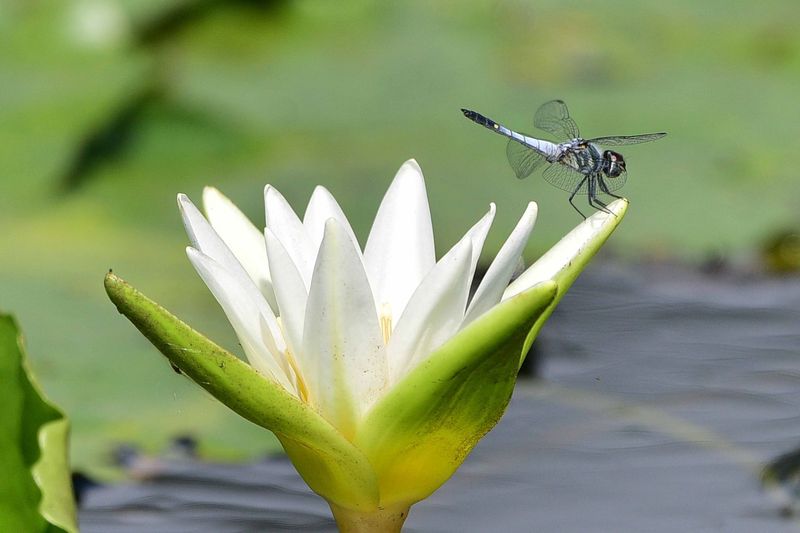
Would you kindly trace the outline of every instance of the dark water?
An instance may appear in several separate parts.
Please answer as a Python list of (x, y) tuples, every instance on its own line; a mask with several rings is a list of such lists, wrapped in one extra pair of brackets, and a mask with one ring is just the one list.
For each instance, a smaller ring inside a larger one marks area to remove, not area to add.
[[(413, 507), (405, 531), (428, 532), (706, 532), (778, 532), (798, 530), (796, 520), (781, 515), (790, 498), (782, 489), (763, 491), (757, 475), (765, 462), (800, 445), (800, 279), (750, 279), (740, 276), (710, 277), (680, 268), (632, 267), (598, 263), (576, 283), (540, 336), (543, 381), (521, 381), (507, 414), (448, 483), (427, 500)], [(142, 462), (152, 473), (147, 481), (96, 489), (88, 493), (80, 516), (83, 532), (144, 532), (335, 531), (326, 504), (307, 489), (287, 461), (280, 458), (242, 465), (214, 465), (183, 459)]]

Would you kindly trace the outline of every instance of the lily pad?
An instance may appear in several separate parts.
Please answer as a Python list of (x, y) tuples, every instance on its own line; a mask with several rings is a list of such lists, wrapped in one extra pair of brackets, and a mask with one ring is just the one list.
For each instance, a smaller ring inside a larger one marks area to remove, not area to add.
[(33, 532), (44, 531), (77, 533), (76, 513), (72, 494), (67, 450), (69, 426), (68, 420), (58, 408), (47, 401), (29, 372), (19, 329), (13, 317), (0, 313), (0, 395), (4, 411), (0, 421), (0, 463), (3, 474), (0, 478), (0, 530)]

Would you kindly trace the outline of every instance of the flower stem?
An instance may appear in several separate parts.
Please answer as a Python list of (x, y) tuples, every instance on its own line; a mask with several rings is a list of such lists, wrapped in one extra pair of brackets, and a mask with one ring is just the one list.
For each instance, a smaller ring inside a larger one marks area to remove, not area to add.
[(337, 506), (329, 502), (340, 533), (400, 533), (409, 511), (409, 507), (380, 508), (371, 512), (362, 512)]

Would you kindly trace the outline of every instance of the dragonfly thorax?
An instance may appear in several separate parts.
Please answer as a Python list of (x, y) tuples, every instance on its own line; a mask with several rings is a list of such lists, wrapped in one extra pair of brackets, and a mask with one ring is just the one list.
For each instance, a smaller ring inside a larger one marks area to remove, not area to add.
[(616, 178), (626, 171), (625, 161), (621, 154), (610, 150), (605, 150), (602, 157), (603, 161), (603, 172), (610, 178)]
[(594, 174), (603, 170), (606, 166), (602, 153), (598, 147), (592, 143), (580, 138), (576, 138), (559, 145), (559, 155), (556, 161), (573, 169), (582, 175), (587, 175)]

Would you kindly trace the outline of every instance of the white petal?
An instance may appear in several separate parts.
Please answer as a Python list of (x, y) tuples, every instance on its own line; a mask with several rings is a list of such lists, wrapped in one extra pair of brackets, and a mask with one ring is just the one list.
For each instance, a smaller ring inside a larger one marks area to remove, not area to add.
[(235, 256), (197, 208), (185, 194), (178, 194), (178, 203), (186, 231), (193, 246), (216, 261), (225, 268), (233, 275), (242, 280), (250, 278)]
[(472, 240), (468, 234), (448, 252), (434, 267), (422, 282), (411, 298), (392, 335), (387, 346), (387, 358), (389, 366), (391, 383), (395, 383), (455, 333), (463, 319), (471, 279), (470, 272), (473, 252), (472, 247)]
[(309, 287), (314, 266), (314, 258), (316, 254), (316, 250), (312, 248), (310, 240), (302, 222), (285, 199), (274, 187), (267, 185), (264, 192), (266, 215), (266, 225), (281, 242), (297, 267), (307, 287)]
[(474, 275), (474, 272), (481, 254), (485, 240), (495, 216), (496, 212), (496, 207), (494, 203), (491, 203), (488, 212), (467, 232), (466, 236), (469, 237), (472, 243), (472, 253), (470, 273), (470, 281)]
[(325, 232), (312, 279), (306, 311), (303, 350), (312, 363), (307, 374), (307, 382), (312, 402), (320, 413), (348, 438), (353, 436), (361, 414), (380, 396), (386, 385), (386, 364), (381, 333), (372, 295), (361, 259), (346, 232), (335, 219), (329, 219), (325, 227)]
[(609, 225), (617, 222), (616, 215), (624, 210), (627, 204), (624, 199), (615, 201), (608, 206), (612, 214), (598, 211), (585, 220), (564, 237), (524, 272), (505, 290), (502, 299), (507, 299), (525, 290), (542, 281), (552, 279), (561, 271), (570, 264), (577, 255), (600, 234), (609, 230)]
[(487, 271), (469, 305), (462, 327), (481, 315), (499, 302), (513, 274), (527, 242), (536, 220), (538, 209), (536, 202), (530, 202), (522, 216)]
[(187, 247), (187, 256), (201, 277), (219, 302), (235, 331), (250, 363), (255, 369), (282, 385), (288, 390), (296, 394), (291, 375), (287, 373), (287, 367), (267, 328), (262, 327), (264, 317), (248, 293), (248, 289), (240, 284), (238, 280), (216, 261), (194, 248)]
[(244, 288), (252, 301), (262, 313), (277, 347), (281, 351), (285, 350), (285, 345), (273, 311), (258, 288), (231, 251), (192, 202), (183, 194), (178, 194), (178, 203), (187, 233), (193, 246), (212, 259), (227, 271)]
[(287, 251), (270, 229), (266, 228), (265, 233), (266, 245), (271, 269), (275, 283), (275, 292), (280, 312), (280, 317), (288, 344), (300, 368), (301, 374), (305, 375), (304, 368), (308, 365), (303, 361), (302, 344), (303, 327), (308, 294), (305, 285), (300, 274)]
[(324, 234), (325, 224), (328, 219), (333, 218), (337, 220), (358, 247), (358, 242), (348, 220), (336, 200), (327, 189), (321, 186), (317, 186), (313, 192), (305, 213), (303, 221), (303, 225), (310, 240), (311, 246), (314, 250), (318, 250)]
[(263, 234), (231, 201), (218, 190), (212, 187), (205, 187), (203, 193), (203, 203), (208, 220), (215, 231), (222, 239), (238, 260), (249, 276), (254, 281), (274, 310), (277, 309), (270, 276), (264, 241)]
[(381, 203), (364, 250), (364, 261), (379, 309), (386, 303), (395, 322), (402, 313), (409, 299), (419, 284), (435, 263), (434, 242), (429, 208), (424, 181), (420, 168), (414, 160), (409, 160), (401, 166)]

